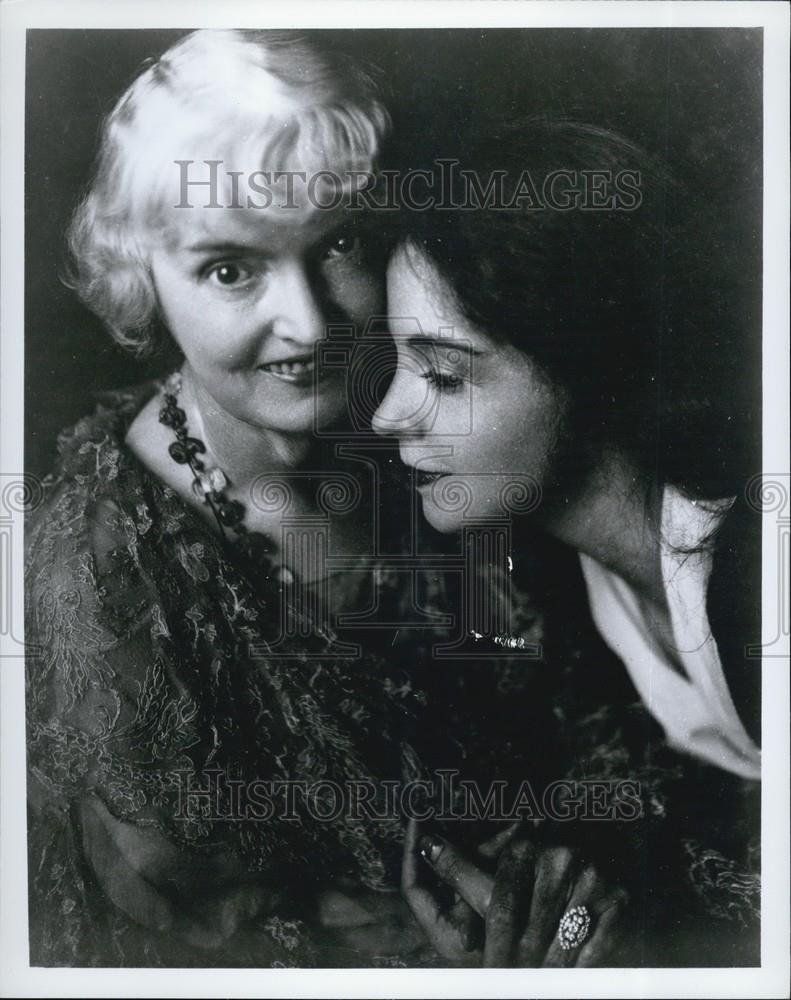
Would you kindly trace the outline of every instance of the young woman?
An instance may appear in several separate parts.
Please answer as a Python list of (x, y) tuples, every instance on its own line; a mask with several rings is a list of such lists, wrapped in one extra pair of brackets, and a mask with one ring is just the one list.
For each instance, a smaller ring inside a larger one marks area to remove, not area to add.
[[(648, 813), (669, 818), (650, 850), (643, 841), (631, 876), (624, 850), (619, 876), (640, 898), (646, 938), (631, 960), (676, 963), (705, 961), (743, 964), (757, 955), (757, 806), (760, 775), (758, 662), (747, 658), (746, 647), (756, 641), (758, 522), (744, 502), (745, 485), (758, 468), (752, 437), (758, 419), (751, 373), (738, 369), (750, 331), (708, 270), (712, 259), (703, 216), (681, 223), (685, 194), (654, 161), (622, 137), (591, 125), (540, 117), (459, 128), (445, 143), (433, 135), (419, 152), (410, 147), (405, 163), (456, 163), (455, 186), (443, 191), (444, 207), (403, 213), (404, 236), (388, 267), (388, 298), (400, 366), (373, 423), (380, 433), (397, 436), (427, 521), (444, 533), (469, 523), (510, 518), (518, 540), (501, 569), (518, 580), (521, 567), (542, 551), (547, 588), (554, 579), (555, 620), (570, 631), (593, 619), (572, 685), (595, 690), (573, 710), (567, 700), (561, 716), (572, 757), (573, 720), (617, 718), (618, 694), (602, 664), (614, 653), (645, 708), (630, 748), (626, 715), (588, 744), (587, 774), (594, 776), (608, 737), (619, 750), (621, 775), (640, 757)], [(406, 893), (418, 918), (441, 947), (459, 946), (432, 893), (447, 880), (486, 923), (485, 957), (493, 964), (586, 963), (587, 925), (564, 956), (556, 931), (567, 907), (581, 907), (594, 928), (612, 911), (595, 879), (578, 879), (573, 854), (546, 858), (529, 839), (517, 841), (497, 871), (460, 854), (449, 839), (413, 832)], [(651, 783), (664, 768), (673, 792), (656, 798)], [(669, 883), (686, 904), (654, 903)], [(523, 517), (514, 515), (513, 496), (530, 497)], [(471, 201), (471, 176), (491, 200)], [(440, 882), (427, 881), (421, 852)], [(581, 833), (583, 849), (596, 836), (591, 826)], [(580, 573), (586, 600), (576, 601)]]

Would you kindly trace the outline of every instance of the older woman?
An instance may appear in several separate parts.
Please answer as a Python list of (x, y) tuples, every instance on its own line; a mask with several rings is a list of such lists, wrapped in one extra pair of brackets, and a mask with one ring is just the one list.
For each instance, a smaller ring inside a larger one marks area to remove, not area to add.
[[(296, 792), (322, 779), (325, 795), (356, 780), (379, 794), (380, 779), (402, 777), (399, 735), (387, 720), (399, 684), (372, 654), (340, 641), (330, 626), (337, 611), (363, 611), (371, 601), (371, 565), (353, 568), (370, 550), (372, 472), (365, 463), (335, 459), (334, 450), (346, 403), (345, 371), (337, 366), (317, 371), (316, 347), (332, 321), (361, 330), (384, 307), (382, 253), (344, 206), (328, 210), (326, 192), (286, 187), (300, 173), (372, 171), (389, 118), (369, 77), (346, 61), (288, 33), (203, 31), (187, 36), (142, 71), (105, 122), (95, 176), (71, 226), (72, 284), (122, 345), (140, 354), (164, 337), (175, 341), (184, 361), (166, 380), (107, 395), (97, 410), (60, 436), (60, 460), (28, 530), (27, 637), (40, 651), (28, 663), (28, 746), (31, 816), (31, 955), (35, 964), (308, 964), (317, 960), (305, 916), (322, 929), (330, 963), (359, 960), (346, 935), (368, 936), (361, 952), (405, 953), (423, 944), (394, 895), (380, 896), (390, 854), (397, 880), (402, 824), (394, 812), (375, 826), (307, 804)], [(345, 561), (347, 572), (332, 576), (328, 554)], [(409, 718), (408, 696), (401, 696), (396, 715)], [(374, 910), (352, 898), (368, 891)]]
[[(445, 963), (399, 896), (405, 816), (422, 814), (436, 773), (518, 782), (533, 766), (545, 702), (533, 695), (529, 735), (523, 734), (529, 671), (510, 676), (506, 659), (439, 671), (426, 653), (426, 625), (435, 636), (441, 589), (436, 559), (427, 574), (399, 540), (408, 510), (387, 451), (352, 437), (365, 409), (347, 376), (370, 318), (383, 314), (387, 240), (346, 199), (352, 179), (373, 174), (389, 118), (368, 75), (315, 39), (259, 31), (199, 31), (183, 38), (138, 76), (105, 121), (95, 175), (71, 225), (72, 285), (120, 344), (138, 354), (164, 340), (176, 343), (182, 361), (168, 378), (105, 394), (97, 409), (59, 436), (59, 461), (28, 527), (26, 577), (28, 658), (27, 686), (31, 962), (43, 965), (376, 965)], [(382, 377), (391, 342), (375, 339), (361, 376)], [(466, 827), (477, 845), (497, 833), (483, 815)], [(540, 629), (525, 607), (521, 624)]]
[[(403, 213), (404, 237), (389, 266), (388, 295), (400, 366), (374, 421), (380, 433), (397, 436), (428, 522), (445, 533), (473, 522), (512, 520), (517, 541), (500, 569), (518, 580), (521, 568), (544, 551), (547, 577), (556, 580), (556, 615), (572, 631), (592, 617), (586, 648), (571, 683), (589, 691), (575, 711), (563, 710), (567, 746), (571, 753), (576, 722), (601, 735), (589, 743), (581, 771), (594, 778), (608, 738), (622, 775), (634, 766), (643, 783), (648, 817), (668, 817), (664, 832), (645, 842), (636, 823), (634, 868), (617, 840), (597, 846), (619, 879), (637, 895), (645, 937), (627, 961), (678, 962), (748, 963), (757, 955), (757, 801), (760, 776), (758, 666), (746, 658), (746, 645), (757, 640), (754, 576), (757, 522), (743, 501), (745, 483), (756, 472), (751, 445), (750, 378), (734, 377), (733, 358), (739, 343), (734, 319), (711, 293), (704, 228), (681, 227), (682, 192), (651, 159), (624, 138), (592, 125), (539, 117), (456, 130), (444, 145), (436, 135), (404, 160), (424, 167), (439, 158), (457, 165), (455, 185), (442, 191), (443, 206)], [(493, 964), (586, 964), (593, 960), (620, 904), (589, 863), (598, 834), (581, 824), (575, 847), (559, 851), (518, 836), (495, 867), (459, 851), (450, 838), (413, 829), (404, 886), (414, 911), (440, 948), (459, 949), (459, 933), (445, 920), (436, 891), (449, 882), (484, 929), (483, 959)], [(634, 708), (606, 727), (620, 697), (604, 664), (614, 654), (644, 706), (635, 732)], [(531, 500), (517, 518), (509, 503), (515, 490)], [(657, 796), (654, 782), (663, 770), (674, 791)]]

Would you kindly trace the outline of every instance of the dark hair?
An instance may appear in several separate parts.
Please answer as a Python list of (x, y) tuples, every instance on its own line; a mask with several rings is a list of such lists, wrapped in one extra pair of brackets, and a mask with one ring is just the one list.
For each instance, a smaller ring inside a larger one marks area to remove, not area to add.
[[(676, 485), (692, 496), (711, 499), (740, 492), (752, 463), (754, 386), (743, 374), (740, 347), (754, 331), (727, 301), (728, 281), (711, 266), (723, 257), (707, 215), (659, 162), (618, 133), (557, 117), (534, 116), (520, 120), (483, 122), (439, 140), (435, 133), (431, 151), (423, 138), (412, 133), (399, 149), (400, 168), (429, 167), (439, 159), (459, 160), (443, 202), (468, 205), (463, 209), (404, 210), (401, 215), (402, 236), (423, 250), (451, 285), (466, 317), (490, 335), (511, 341), (528, 355), (554, 384), (566, 390), (570, 405), (570, 432), (591, 445), (615, 445), (627, 451), (652, 480)], [(502, 181), (498, 203), (479, 196), (497, 170)], [(573, 188), (581, 192), (575, 205), (563, 209), (557, 192)], [(477, 175), (479, 198), (472, 206), (466, 170)], [(551, 179), (559, 169), (567, 173), (552, 195)], [(592, 170), (611, 182), (592, 181)], [(589, 184), (599, 185), (599, 193), (591, 195)]]

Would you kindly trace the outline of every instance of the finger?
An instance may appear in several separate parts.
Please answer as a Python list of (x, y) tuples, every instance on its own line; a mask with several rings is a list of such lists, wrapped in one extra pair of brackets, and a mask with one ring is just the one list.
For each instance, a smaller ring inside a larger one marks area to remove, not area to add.
[(234, 887), (194, 902), (189, 912), (167, 898), (137, 870), (136, 864), (143, 865), (147, 856), (138, 850), (138, 857), (121, 849), (119, 843), (127, 847), (132, 843), (131, 834), (122, 839), (117, 832), (124, 825), (113, 819), (102, 802), (86, 797), (79, 804), (84, 850), (99, 883), (108, 898), (132, 920), (151, 929), (171, 934), (196, 947), (210, 949), (219, 947), (232, 936), (243, 922), (251, 919), (265, 908), (271, 897), (263, 888), (253, 885)]
[(465, 912), (454, 906), (449, 913), (444, 913), (437, 893), (421, 882), (421, 865), (424, 865), (419, 852), (420, 827), (414, 819), (410, 819), (406, 833), (402, 869), (402, 891), (412, 913), (433, 946), (443, 957), (454, 959), (474, 957), (475, 937), (470, 931), (468, 918)]
[(544, 850), (539, 856), (536, 866), (536, 873), (528, 923), (517, 950), (517, 964), (526, 967), (540, 967), (551, 944), (561, 918), (566, 909), (572, 890), (575, 860), (574, 852), (568, 847), (555, 847)]
[(427, 932), (433, 929), (442, 914), (437, 896), (420, 883), (420, 856), (418, 842), (420, 835), (420, 828), (416, 820), (412, 818), (408, 821), (404, 846), (401, 883), (403, 893), (415, 917)]
[(418, 839), (420, 835), (420, 828), (418, 823), (414, 818), (410, 818), (406, 828), (402, 863), (401, 882), (402, 892), (407, 893), (419, 882), (419, 864)]
[(218, 888), (242, 883), (249, 874), (240, 857), (228, 850), (198, 858), (180, 848), (155, 827), (138, 825), (132, 821), (119, 819), (112, 815), (102, 800), (93, 794), (80, 797), (76, 804), (80, 814), (89, 813), (100, 822), (110, 840), (133, 870), (154, 887), (166, 885), (169, 893), (186, 895), (190, 900), (194, 897), (197, 871), (204, 885)]
[(267, 892), (254, 886), (243, 886), (222, 892), (218, 896), (207, 901), (193, 913), (188, 914), (180, 909), (175, 912), (171, 932), (196, 948), (215, 949), (220, 947), (236, 934), (240, 927), (263, 911), (267, 905)]
[(486, 860), (491, 860), (496, 859), (516, 836), (522, 826), (522, 820), (517, 820), (506, 827), (487, 840), (481, 843), (477, 848), (477, 852), (480, 857)]
[(465, 951), (470, 952), (481, 949), (484, 941), (484, 925), (482, 919), (466, 901), (457, 895), (450, 910), (446, 913), (446, 918), (449, 923), (457, 932), (460, 945)]
[(626, 931), (625, 912), (628, 905), (628, 895), (622, 891), (615, 898), (611, 904), (606, 906), (597, 918), (593, 934), (588, 942), (583, 945), (576, 962), (576, 967), (595, 967), (605, 965), (623, 942)]
[(588, 912), (591, 922), (588, 936), (595, 929), (600, 914), (603, 910), (601, 905), (606, 896), (609, 886), (599, 875), (595, 867), (587, 864), (577, 877), (571, 896), (558, 921), (553, 938), (546, 953), (543, 963), (543, 967), (573, 967), (578, 959), (580, 946), (568, 949), (562, 948), (560, 944), (559, 931), (560, 922), (565, 914), (574, 908), (584, 906)]
[(486, 934), (483, 961), (483, 965), (489, 967), (503, 967), (511, 965), (519, 936), (530, 912), (535, 872), (536, 849), (529, 841), (521, 840), (511, 844), (501, 857), (496, 876), (486, 920)]
[(490, 902), (494, 879), (475, 865), (448, 842), (434, 834), (423, 834), (420, 838), (418, 847), (421, 855), (439, 878), (458, 893), (480, 916), (485, 917)]
[(138, 923), (155, 930), (166, 931), (171, 929), (176, 914), (172, 905), (139, 874), (124, 856), (108, 833), (99, 808), (93, 801), (87, 799), (80, 803), (80, 820), (84, 853), (104, 893), (119, 909)]

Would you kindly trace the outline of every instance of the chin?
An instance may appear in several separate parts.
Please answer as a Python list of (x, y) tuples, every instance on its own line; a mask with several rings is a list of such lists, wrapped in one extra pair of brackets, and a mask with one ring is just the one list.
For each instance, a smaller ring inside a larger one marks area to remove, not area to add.
[(445, 475), (432, 484), (431, 488), (421, 492), (422, 509), (426, 521), (437, 531), (448, 534), (459, 531), (464, 521), (470, 514), (470, 509), (473, 505), (474, 495), (469, 484), (464, 478), (454, 475)]
[(431, 527), (443, 534), (451, 534), (460, 530), (462, 525), (463, 517), (462, 513), (451, 512), (441, 509), (433, 502), (427, 498), (422, 498), (422, 508), (424, 517)]
[[(510, 481), (501, 484), (498, 477), (481, 476), (467, 477), (449, 474), (438, 479), (430, 489), (420, 494), (425, 519), (435, 530), (446, 534), (460, 531), (465, 523), (474, 521), (480, 524), (489, 521), (501, 524), (505, 515), (518, 512), (504, 508), (501, 501), (503, 489), (513, 491)], [(528, 492), (519, 484), (514, 495), (521, 496)]]
[(268, 407), (269, 412), (261, 414), (258, 422), (262, 427), (283, 433), (308, 436), (335, 425), (345, 416), (345, 409), (342, 402), (316, 400), (312, 397), (280, 407), (275, 411)]

